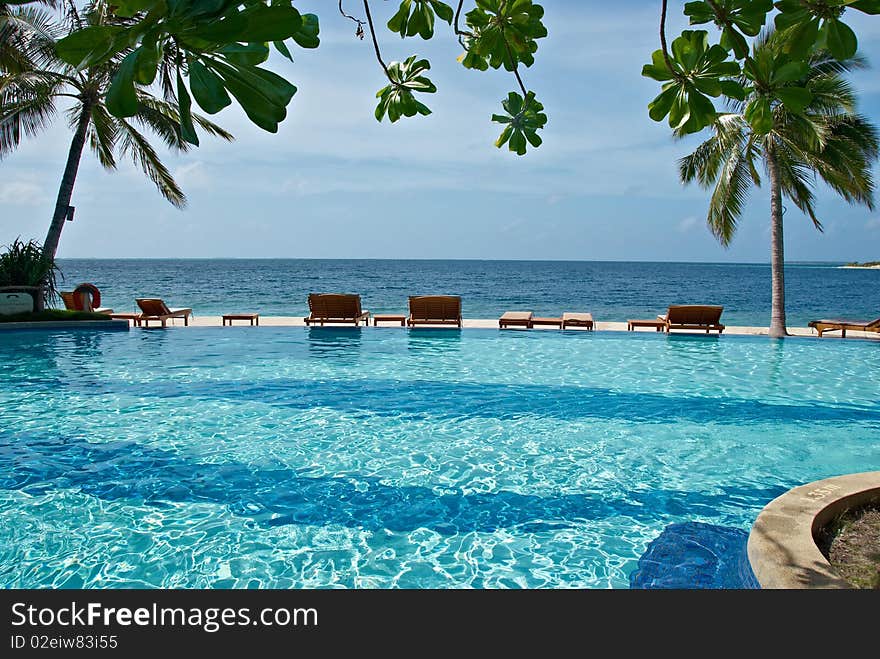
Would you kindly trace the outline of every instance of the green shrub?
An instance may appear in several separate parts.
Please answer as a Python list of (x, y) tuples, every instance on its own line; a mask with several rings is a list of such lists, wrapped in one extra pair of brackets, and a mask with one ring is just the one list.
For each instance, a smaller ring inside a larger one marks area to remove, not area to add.
[(44, 306), (49, 307), (57, 296), (56, 276), (60, 271), (52, 257), (44, 255), (41, 245), (33, 240), (24, 242), (18, 238), (0, 252), (0, 287), (7, 286), (34, 286), (41, 287)]

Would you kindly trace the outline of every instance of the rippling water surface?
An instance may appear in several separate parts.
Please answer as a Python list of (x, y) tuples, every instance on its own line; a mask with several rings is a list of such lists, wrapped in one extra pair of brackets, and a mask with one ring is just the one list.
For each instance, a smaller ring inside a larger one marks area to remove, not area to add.
[[(61, 265), (67, 289), (83, 281), (96, 283), (103, 293), (103, 304), (121, 312), (133, 310), (135, 297), (162, 297), (172, 306), (193, 308), (197, 316), (247, 311), (279, 316), (305, 315), (309, 292), (359, 292), (366, 310), (388, 313), (405, 311), (409, 294), (453, 294), (462, 296), (465, 318), (497, 318), (507, 309), (530, 309), (537, 315), (558, 315), (565, 311), (589, 311), (599, 321), (624, 321), (630, 318), (651, 318), (674, 303), (725, 305), (723, 321), (731, 325), (769, 325), (770, 295), (770, 271), (768, 265), (750, 264), (525, 261), (289, 260), (62, 260)], [(880, 270), (841, 269), (833, 265), (790, 265), (786, 269), (788, 323), (803, 327), (812, 319), (835, 317), (870, 319), (880, 316)]]
[(880, 344), (862, 341), (798, 340), (615, 333), (424, 330), (220, 327), (101, 333), (16, 332), (0, 334), (0, 587), (624, 587), (648, 543), (672, 523), (695, 521), (748, 530), (760, 508), (792, 485), (842, 473), (880, 468)]

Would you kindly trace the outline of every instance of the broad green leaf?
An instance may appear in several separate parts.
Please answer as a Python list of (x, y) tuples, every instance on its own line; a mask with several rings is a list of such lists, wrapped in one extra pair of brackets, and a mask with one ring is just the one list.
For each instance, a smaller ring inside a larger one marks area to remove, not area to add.
[(732, 50), (737, 58), (743, 59), (748, 55), (749, 47), (747, 42), (743, 35), (731, 28), (725, 27), (722, 32), (720, 41), (720, 45), (728, 51)]
[(138, 101), (134, 83), (137, 66), (137, 59), (139, 55), (139, 49), (130, 53), (123, 59), (114, 77), (106, 96), (106, 103), (108, 111), (113, 115), (119, 117), (132, 117), (138, 112)]
[(670, 127), (674, 130), (681, 128), (690, 117), (690, 107), (686, 96), (682, 93), (678, 93), (673, 99), (670, 109), (668, 122)]
[[(514, 131), (513, 127), (508, 125), (504, 129), (495, 143), (496, 147), (500, 148), (507, 143)], [(493, 115), (494, 117), (499, 115)]]
[(232, 103), (221, 78), (195, 59), (189, 62), (189, 78), (192, 94), (199, 106), (208, 114), (215, 114)]
[(676, 85), (672, 85), (660, 93), (649, 105), (649, 115), (651, 119), (658, 122), (663, 120), (669, 113), (673, 102), (680, 92), (680, 88)]
[(161, 0), (114, 0), (113, 4), (115, 8), (114, 13), (118, 16), (126, 18), (132, 17), (139, 12), (144, 11), (148, 11), (160, 4)]
[(283, 56), (290, 61), (293, 61), (292, 55), (286, 45), (283, 41), (274, 41), (273, 44), (277, 51)]
[(177, 89), (179, 113), (181, 137), (184, 141), (197, 146), (199, 142), (192, 119), (191, 110), (191, 99), (178, 69), (177, 76)]
[(292, 39), (302, 48), (311, 49), (317, 48), (320, 44), (319, 33), (319, 20), (317, 15), (313, 14), (304, 14), (301, 16), (302, 22), (301, 27), (292, 35)]
[(787, 38), (783, 47), (783, 51), (797, 58), (805, 57), (815, 46), (819, 33), (820, 20), (816, 17), (807, 21), (794, 25), (786, 34)]
[(302, 18), (298, 11), (292, 7), (274, 6), (258, 6), (257, 8), (243, 12), (247, 19), (246, 26), (237, 36), (236, 41), (249, 42), (264, 42), (288, 39), (296, 34), (302, 25)]
[(764, 96), (758, 96), (751, 101), (746, 107), (744, 114), (745, 119), (748, 121), (754, 131), (759, 134), (765, 134), (771, 131), (773, 127), (773, 115), (771, 106), (769, 100)]
[(138, 84), (147, 85), (152, 84), (156, 76), (163, 49), (161, 43), (153, 42), (149, 44), (145, 41), (140, 48), (135, 51), (139, 53), (137, 60), (137, 66), (135, 78)]
[(693, 84), (696, 89), (703, 94), (714, 97), (718, 97), (722, 92), (721, 81), (716, 78), (695, 78)]
[(100, 60), (109, 53), (115, 42), (116, 38), (123, 29), (117, 26), (90, 26), (76, 31), (56, 42), (56, 52), (63, 61), (78, 69)]
[(745, 100), (746, 93), (742, 85), (733, 80), (722, 80), (721, 83), (722, 93), (726, 96), (742, 101)]
[(412, 4), (412, 0), (403, 0), (400, 5), (397, 11), (388, 22), (387, 26), (390, 31), (400, 34), (401, 38), (406, 36), (408, 22)]
[(861, 0), (851, 3), (849, 6), (864, 13), (872, 15), (880, 14), (880, 0)]
[(773, 71), (770, 77), (770, 82), (775, 83), (792, 82), (803, 78), (809, 73), (810, 67), (806, 62), (800, 61), (792, 61), (783, 64)]
[(774, 96), (782, 102), (786, 109), (794, 113), (799, 114), (807, 107), (812, 100), (812, 94), (808, 89), (801, 87), (784, 87), (774, 90)]
[(430, 3), (434, 11), (439, 18), (449, 24), (451, 24), (453, 20), (454, 14), (452, 7), (438, 0), (430, 0)]
[(835, 58), (839, 60), (846, 60), (852, 58), (855, 54), (857, 50), (857, 37), (849, 26), (837, 19), (833, 18), (826, 20), (822, 28), (825, 33), (825, 39), (828, 49)]
[(252, 43), (246, 44), (232, 43), (217, 49), (218, 53), (224, 55), (228, 61), (238, 64), (253, 66), (263, 63), (269, 58), (269, 47), (262, 43)]
[(695, 126), (699, 126), (698, 130), (714, 121), (716, 114), (714, 105), (708, 97), (700, 93), (693, 92), (688, 95), (689, 115), (689, 120), (693, 121)]

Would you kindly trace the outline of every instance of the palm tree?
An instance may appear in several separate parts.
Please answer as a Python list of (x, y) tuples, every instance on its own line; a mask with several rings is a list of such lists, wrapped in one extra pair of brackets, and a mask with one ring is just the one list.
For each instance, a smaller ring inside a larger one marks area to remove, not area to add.
[[(34, 35), (43, 36), (51, 35), (54, 25), (50, 12), (35, 6), (15, 6), (0, 2), (0, 68), (1, 72), (19, 73), (35, 66), (30, 57), (32, 49), (27, 46)], [(32, 3), (53, 7), (57, 6), (55, 0), (39, 0)]]
[[(172, 91), (166, 84), (164, 100), (138, 88), (139, 111), (130, 118), (113, 117), (107, 110), (104, 100), (113, 77), (126, 51), (107, 62), (77, 71), (56, 57), (54, 46), (59, 36), (90, 25), (104, 25), (116, 19), (103, 3), (96, 3), (81, 15), (71, 4), (64, 24), (16, 20), (16, 30), (5, 31), (6, 42), (0, 40), (0, 51), (11, 52), (5, 45), (13, 38), (17, 56), (0, 60), (0, 159), (17, 148), (23, 136), (33, 137), (47, 127), (57, 114), (60, 102), (69, 104), (67, 114), (73, 133), (52, 219), (43, 247), (44, 253), (54, 258), (64, 223), (67, 218), (79, 164), (87, 142), (103, 167), (112, 171), (117, 167), (117, 156), (129, 156), (155, 185), (162, 196), (178, 208), (186, 205), (186, 197), (140, 128), (147, 128), (173, 150), (185, 153), (190, 145), (181, 138), (179, 110)], [(231, 141), (232, 135), (203, 117), (193, 114), (193, 121), (209, 134)], [(19, 18), (27, 9), (5, 7), (6, 15)], [(39, 29), (29, 27), (34, 22), (38, 23)]]
[[(720, 114), (713, 127), (714, 134), (693, 152), (679, 161), (680, 178), (685, 184), (696, 180), (706, 189), (713, 187), (706, 223), (723, 246), (728, 246), (734, 236), (751, 184), (762, 185), (757, 161), (762, 159), (770, 190), (772, 303), (770, 337), (787, 336), (785, 310), (783, 217), (783, 196), (811, 219), (817, 230), (823, 230), (814, 208), (814, 186), (819, 178), (848, 202), (874, 208), (871, 165), (878, 155), (878, 129), (855, 111), (856, 95), (843, 74), (866, 65), (860, 57), (842, 63), (819, 51), (810, 58), (808, 71), (802, 79), (791, 84), (808, 88), (813, 98), (801, 113), (790, 112), (779, 100), (772, 103), (772, 127), (765, 135), (754, 131), (743, 115), (748, 105), (762, 91), (760, 82), (742, 80), (750, 90), (745, 99), (730, 106), (731, 112)], [(753, 56), (757, 59), (768, 49), (772, 56), (780, 47), (771, 34), (756, 42)]]

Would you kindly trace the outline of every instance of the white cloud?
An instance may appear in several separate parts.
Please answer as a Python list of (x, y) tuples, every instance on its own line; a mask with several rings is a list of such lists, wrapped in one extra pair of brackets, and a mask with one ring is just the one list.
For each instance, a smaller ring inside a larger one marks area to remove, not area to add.
[(698, 226), (698, 218), (691, 216), (685, 218), (678, 223), (677, 228), (679, 232), (684, 233), (689, 232)]
[(212, 180), (203, 161), (198, 160), (189, 163), (183, 164), (176, 168), (173, 172), (173, 176), (177, 182), (185, 192), (192, 189), (206, 189), (212, 187)]
[(0, 202), (12, 205), (25, 206), (37, 206), (45, 203), (50, 200), (47, 194), (40, 185), (26, 181), (13, 181), (0, 183)]

